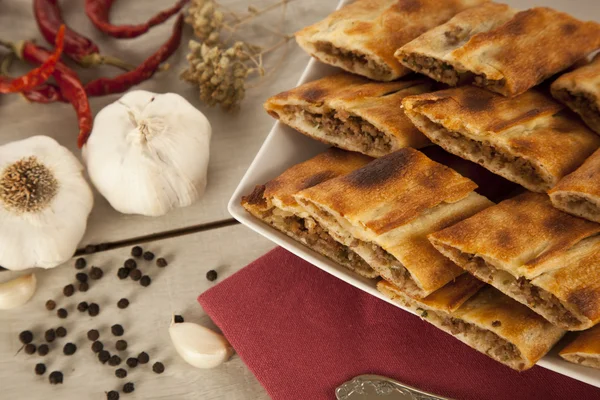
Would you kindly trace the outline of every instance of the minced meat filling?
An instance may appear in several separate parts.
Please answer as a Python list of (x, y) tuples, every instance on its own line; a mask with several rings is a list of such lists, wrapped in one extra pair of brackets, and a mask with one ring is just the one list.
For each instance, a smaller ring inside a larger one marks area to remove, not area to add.
[(363, 54), (360, 54), (356, 52), (338, 48), (327, 42), (317, 42), (315, 46), (316, 50), (327, 54), (334, 57), (343, 63), (346, 68), (350, 70), (353, 70), (356, 64), (372, 71), (377, 75), (383, 77), (387, 76), (391, 74), (390, 68), (385, 65), (376, 62), (372, 59)]
[(505, 79), (499, 80), (491, 80), (486, 77), (487, 76), (481, 75), (477, 75), (474, 79), (474, 83), (478, 86), (490, 89), (495, 89), (499, 90), (503, 88), (504, 87), (506, 82)]
[(333, 110), (320, 114), (311, 113), (300, 106), (285, 106), (284, 112), (292, 114), (299, 114), (309, 123), (318, 128), (327, 135), (344, 138), (347, 144), (361, 151), (366, 152), (376, 149), (381, 152), (387, 152), (391, 151), (392, 145), (390, 137), (386, 135), (369, 122), (359, 117), (344, 111), (337, 111)]
[(600, 110), (596, 103), (596, 99), (590, 94), (581, 92), (577, 93), (573, 93), (565, 89), (564, 88), (563, 93), (567, 97), (569, 102), (576, 108), (579, 110), (585, 111), (596, 115), (600, 114)]
[(460, 73), (451, 65), (441, 60), (435, 58), (417, 54), (411, 54), (410, 57), (403, 58), (403, 61), (417, 71), (428, 75), (434, 79), (448, 84), (453, 86), (457, 85), (469, 77), (470, 73)]
[(600, 369), (600, 359), (589, 357), (576, 356), (576, 362), (582, 365)]
[(573, 212), (578, 213), (584, 213), (591, 216), (596, 217), (600, 217), (600, 208), (595, 204), (589, 201), (585, 198), (575, 195), (570, 194), (568, 195), (557, 195), (558, 200), (563, 203), (566, 208)]

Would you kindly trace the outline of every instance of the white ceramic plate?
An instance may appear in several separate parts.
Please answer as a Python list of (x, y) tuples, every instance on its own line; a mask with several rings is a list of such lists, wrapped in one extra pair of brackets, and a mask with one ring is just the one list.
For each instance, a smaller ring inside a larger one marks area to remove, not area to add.
[[(240, 204), (242, 196), (251, 193), (256, 185), (262, 184), (279, 175), (288, 168), (312, 157), (325, 150), (328, 146), (313, 140), (276, 121), (274, 126), (229, 202), (228, 209), (232, 216), (243, 224), (296, 255), (344, 281), (389, 303), (410, 312), (387, 298), (376, 289), (375, 281), (360, 277), (345, 268), (314, 252), (247, 213)], [(568, 12), (577, 17), (584, 19), (592, 19), (600, 21), (600, 7), (596, 0), (558, 0), (532, 1), (514, 0), (505, 2), (517, 8), (523, 9), (536, 5), (545, 5)], [(600, 371), (566, 362), (556, 354), (562, 346), (560, 342), (548, 355), (538, 362), (538, 365), (551, 370), (595, 386), (600, 387)], [(311, 59), (297, 85), (321, 78), (337, 70)], [(350, 1), (342, 0), (339, 7)]]

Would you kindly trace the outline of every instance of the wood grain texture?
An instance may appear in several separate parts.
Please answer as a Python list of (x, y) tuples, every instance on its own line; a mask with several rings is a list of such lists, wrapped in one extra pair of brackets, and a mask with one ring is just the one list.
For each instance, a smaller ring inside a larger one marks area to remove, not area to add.
[[(101, 267), (105, 274), (101, 280), (91, 282), (89, 291), (66, 298), (62, 295), (62, 287), (75, 281), (74, 259), (53, 270), (37, 270), (38, 290), (31, 301), (19, 309), (0, 312), (0, 399), (54, 399), (105, 399), (104, 391), (117, 390), (130, 381), (135, 383), (137, 391), (127, 399), (179, 399), (254, 400), (269, 399), (264, 390), (236, 354), (229, 362), (211, 370), (195, 369), (184, 362), (176, 353), (169, 338), (168, 329), (172, 313), (184, 315), (186, 320), (215, 328), (196, 301), (198, 295), (235, 272), (273, 247), (272, 243), (239, 225), (194, 234), (145, 244), (144, 248), (166, 258), (170, 264), (162, 270), (152, 262), (138, 260), (138, 267), (153, 278), (151, 286), (144, 288), (130, 279), (119, 280), (115, 272), (129, 256), (130, 247), (95, 254), (87, 258), (89, 271), (90, 265)], [(101, 333), (100, 339), (111, 353), (115, 353), (114, 344), (117, 339), (110, 332), (110, 326), (119, 322), (125, 329), (124, 339), (128, 341), (129, 349), (118, 354), (124, 359), (144, 351), (149, 352), (151, 363), (134, 368), (126, 379), (117, 379), (114, 374), (116, 367), (100, 364), (91, 350), (86, 334), (89, 329), (98, 329)], [(45, 358), (35, 355), (15, 354), (21, 345), (18, 339), (19, 332), (29, 328), (35, 335), (34, 343), (41, 344), (45, 330), (63, 325), (68, 331), (68, 337), (52, 342), (50, 352)], [(100, 316), (93, 318), (76, 310), (76, 305), (83, 300), (101, 305)], [(67, 306), (69, 317), (63, 321), (44, 307), (46, 300), (53, 298), (59, 307)], [(52, 386), (48, 383), (48, 373), (60, 369), (65, 375), (64, 385)], [(79, 349), (72, 357), (62, 355), (62, 346), (69, 341), (75, 343)], [(34, 365), (39, 362), (47, 363), (48, 372), (40, 378), (34, 374)], [(150, 370), (154, 361), (162, 361), (166, 368), (165, 373), (157, 375)], [(217, 282), (209, 282), (204, 275), (211, 269), (216, 269), (219, 274)], [(132, 304), (125, 310), (117, 309), (116, 302), (125, 296)], [(0, 275), (1, 282), (17, 274), (3, 271)]]

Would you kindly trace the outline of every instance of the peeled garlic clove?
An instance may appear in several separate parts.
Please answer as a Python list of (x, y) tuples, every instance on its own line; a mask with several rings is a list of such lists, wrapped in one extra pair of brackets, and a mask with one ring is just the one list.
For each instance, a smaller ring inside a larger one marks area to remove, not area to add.
[(184, 207), (190, 205), (203, 195), (206, 186), (210, 142), (212, 130), (208, 119), (182, 96), (172, 93), (158, 94), (137, 89), (126, 94), (117, 101), (103, 108), (95, 118), (93, 130), (82, 150), (90, 178), (97, 189), (117, 211), (127, 214), (138, 214), (150, 216), (160, 216), (177, 207)]
[(227, 340), (221, 335), (209, 329), (197, 324), (187, 322), (177, 323), (173, 321), (169, 329), (169, 333), (176, 350), (183, 359), (191, 365), (197, 368), (213, 368), (228, 360), (235, 352)]
[(37, 284), (36, 276), (32, 273), (0, 284), (0, 310), (6, 310), (19, 307), (27, 303), (31, 299), (35, 292)]

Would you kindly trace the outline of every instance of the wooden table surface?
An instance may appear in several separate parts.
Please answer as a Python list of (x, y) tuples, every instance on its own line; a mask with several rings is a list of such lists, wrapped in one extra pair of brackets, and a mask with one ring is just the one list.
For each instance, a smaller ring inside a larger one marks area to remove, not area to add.
[[(262, 104), (267, 97), (294, 86), (309, 59), (293, 42), (289, 43), (283, 62), (277, 71), (248, 92), (241, 111), (233, 115), (201, 105), (195, 89), (177, 78), (186, 63), (187, 42), (192, 36), (192, 30), (186, 26), (182, 47), (169, 61), (171, 68), (137, 88), (158, 92), (175, 92), (184, 96), (207, 115), (213, 126), (207, 193), (195, 205), (173, 211), (164, 217), (154, 218), (126, 215), (116, 212), (96, 191), (94, 207), (81, 245), (107, 243), (110, 249), (86, 257), (89, 263), (104, 268), (105, 278), (92, 284), (89, 291), (65, 299), (61, 288), (74, 281), (74, 260), (53, 270), (37, 271), (38, 291), (28, 304), (18, 309), (0, 312), (0, 399), (103, 399), (105, 391), (120, 389), (124, 382), (135, 381), (137, 391), (126, 397), (133, 399), (267, 399), (267, 394), (237, 355), (221, 366), (211, 370), (195, 369), (184, 362), (173, 350), (168, 334), (168, 327), (172, 313), (184, 314), (187, 320), (214, 327), (196, 301), (198, 295), (213, 285), (204, 278), (208, 270), (217, 269), (221, 281), (273, 247), (272, 243), (236, 223), (226, 212), (227, 201), (270, 130), (273, 120), (263, 111)], [(52, 136), (80, 157), (76, 144), (77, 128), (74, 112), (68, 104), (31, 105), (17, 95), (0, 97), (0, 144), (40, 134)], [(119, 41), (102, 37), (91, 25), (84, 14), (82, 0), (60, 0), (67, 24), (97, 41), (103, 52), (137, 63), (146, 58), (170, 33), (172, 20), (137, 39)], [(125, 353), (135, 355), (145, 349), (154, 361), (162, 360), (167, 368), (161, 376), (153, 374), (149, 365), (133, 370), (126, 380), (119, 380), (114, 375), (115, 368), (100, 364), (95, 358), (85, 334), (90, 328), (102, 329), (104, 344), (114, 351), (114, 340), (107, 327), (120, 322), (126, 329), (125, 337), (131, 346)], [(36, 39), (43, 44), (33, 18), (30, 0), (0, 0), (0, 38), (7, 40)], [(151, 263), (141, 265), (153, 278), (152, 286), (144, 288), (130, 280), (118, 281), (116, 272), (128, 255), (132, 242), (142, 242), (144, 247), (170, 260), (168, 268), (160, 269)], [(289, 33), (322, 18), (335, 8), (337, 1), (297, 0), (288, 5), (284, 26)], [(114, 3), (112, 16), (115, 23), (143, 21), (175, 0), (122, 0)], [(19, 352), (18, 332), (30, 328), (36, 335), (35, 343), (41, 343), (44, 330), (62, 325), (68, 330), (68, 338), (51, 343), (51, 352), (44, 358)], [(33, 374), (37, 362), (45, 362), (49, 371), (59, 369), (65, 373), (64, 385), (50, 386), (47, 373), (43, 378)], [(74, 307), (82, 300), (99, 303), (103, 309), (96, 319), (78, 312)], [(61, 320), (43, 307), (50, 297), (69, 310), (69, 318)], [(283, 22), (280, 11), (272, 11), (256, 22), (272, 28)], [(94, 113), (117, 99), (119, 94), (90, 100)], [(221, 4), (233, 10), (244, 11), (250, 3), (243, 0), (222, 0)], [(62, 356), (62, 346), (68, 341), (75, 343), (79, 350), (71, 357)], [(245, 31), (244, 38), (264, 37), (265, 32), (260, 27)], [(123, 297), (129, 298), (132, 304), (125, 310), (117, 309), (116, 302)], [(98, 74), (97, 70), (81, 72), (82, 80)], [(0, 281), (8, 280), (18, 273), (1, 272)], [(276, 0), (251, 2), (260, 8)], [(114, 74), (113, 70), (103, 68), (99, 71)]]

